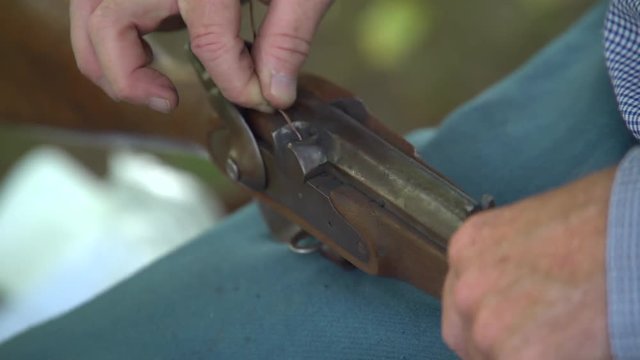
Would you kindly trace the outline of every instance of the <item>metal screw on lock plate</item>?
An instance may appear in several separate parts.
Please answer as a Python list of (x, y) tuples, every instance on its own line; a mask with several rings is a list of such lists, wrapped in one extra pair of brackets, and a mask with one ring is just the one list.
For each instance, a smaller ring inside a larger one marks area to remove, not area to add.
[(237, 164), (236, 163), (233, 159), (229, 158), (228, 157), (226, 164), (226, 169), (225, 169), (227, 174), (232, 180), (237, 181), (239, 180), (240, 176), (240, 171)]

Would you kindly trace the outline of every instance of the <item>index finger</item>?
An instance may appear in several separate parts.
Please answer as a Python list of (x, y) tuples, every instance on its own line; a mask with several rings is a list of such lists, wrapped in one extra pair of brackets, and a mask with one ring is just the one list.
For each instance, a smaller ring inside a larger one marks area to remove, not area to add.
[(154, 30), (165, 18), (178, 12), (175, 0), (139, 0), (135, 1), (121, 0), (104, 0), (92, 15), (90, 22), (90, 36), (103, 72), (116, 98), (136, 104), (145, 104), (158, 111), (168, 112), (177, 106), (178, 97), (174, 86), (167, 77), (149, 66), (150, 58), (141, 35)]
[(111, 96), (114, 96), (107, 85), (98, 59), (89, 36), (89, 20), (92, 14), (103, 0), (71, 0), (70, 5), (70, 33), (71, 43), (75, 60), (78, 68), (83, 75), (100, 87)]
[(240, 35), (241, 11), (240, 0), (179, 0), (180, 11), (186, 24), (190, 35), (192, 52), (197, 56), (225, 97), (231, 101), (242, 106), (268, 110), (268, 105), (261, 92), (258, 78), (254, 70), (253, 61)]

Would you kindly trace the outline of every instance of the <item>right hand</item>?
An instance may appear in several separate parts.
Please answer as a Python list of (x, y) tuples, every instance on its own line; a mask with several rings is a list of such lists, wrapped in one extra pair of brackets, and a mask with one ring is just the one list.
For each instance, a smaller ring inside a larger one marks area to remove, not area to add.
[(243, 41), (239, 35), (241, 15), (241, 4), (238, 0), (71, 0), (71, 39), (77, 64), (81, 72), (114, 99), (148, 106), (157, 111), (171, 112), (178, 105), (178, 95), (175, 87), (166, 76), (150, 67), (152, 55), (142, 36), (156, 30), (165, 19), (180, 15), (188, 28), (193, 52), (198, 57), (226, 98), (239, 105), (268, 112), (273, 108), (286, 108), (295, 101), (298, 72), (309, 52), (310, 43), (320, 21), (333, 0), (270, 0), (268, 12), (255, 43), (251, 55), (246, 49)]
[(515, 203), (475, 214), (465, 222), (451, 238), (448, 248), (449, 271), (445, 283), (442, 304), (442, 331), (445, 342), (463, 359), (611, 359), (608, 325), (606, 273), (607, 223), (611, 191), (616, 171), (614, 166), (574, 182)]

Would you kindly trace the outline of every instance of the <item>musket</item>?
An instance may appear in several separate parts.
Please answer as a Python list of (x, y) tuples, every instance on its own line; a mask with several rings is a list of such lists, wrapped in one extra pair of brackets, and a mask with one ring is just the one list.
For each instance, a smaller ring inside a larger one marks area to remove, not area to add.
[[(180, 116), (166, 118), (123, 104), (113, 104), (80, 76), (75, 67), (70, 49), (66, 47), (61, 58), (50, 58), (39, 76), (38, 69), (14, 67), (6, 75), (20, 80), (18, 87), (30, 81), (34, 93), (42, 94), (49, 107), (57, 109), (58, 103), (45, 98), (45, 94), (68, 97), (48, 90), (47, 74), (56, 74), (54, 88), (69, 87), (69, 94), (76, 104), (53, 111), (46, 111), (27, 102), (6, 103), (0, 110), (1, 121), (44, 125), (94, 133), (116, 132), (188, 142), (206, 150), (214, 165), (247, 190), (260, 205), (265, 220), (277, 238), (296, 252), (304, 253), (317, 250), (339, 264), (349, 264), (369, 274), (395, 278), (405, 281), (439, 298), (447, 269), (446, 253), (448, 240), (461, 224), (474, 213), (492, 206), (490, 198), (476, 201), (422, 160), (411, 145), (372, 116), (361, 101), (348, 91), (320, 77), (308, 74), (300, 76), (296, 103), (286, 111), (290, 125), (280, 113), (267, 114), (237, 107), (225, 99), (197, 59), (191, 55), (194, 67), (215, 113), (202, 116), (202, 98), (185, 96)], [(43, 31), (41, 37), (31, 36), (15, 42), (16, 48), (27, 47), (37, 54), (48, 49), (57, 57), (62, 37), (47, 40), (54, 32)], [(9, 97), (22, 95), (8, 87), (4, 90)], [(8, 51), (9, 60), (15, 54)]]
[[(307, 74), (300, 77), (296, 103), (285, 112), (269, 114), (238, 107), (226, 100), (196, 57), (189, 54), (219, 121), (209, 132), (207, 148), (215, 165), (226, 173), (229, 178), (247, 188), (259, 202), (265, 219), (275, 236), (298, 252), (319, 250), (333, 260), (343, 259), (366, 273), (396, 278), (407, 282), (439, 298), (447, 269), (446, 253), (448, 240), (461, 224), (474, 213), (492, 206), (490, 196), (476, 202), (441, 174), (420, 159), (412, 145), (386, 127), (371, 114), (360, 100), (346, 90), (320, 77)], [(319, 242), (315, 244), (303, 241), (310, 236)]]

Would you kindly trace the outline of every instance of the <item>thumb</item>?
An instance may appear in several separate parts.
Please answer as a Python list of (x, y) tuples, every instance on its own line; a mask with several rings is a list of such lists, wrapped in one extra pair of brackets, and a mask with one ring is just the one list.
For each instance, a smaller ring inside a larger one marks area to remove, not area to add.
[(261, 86), (262, 94), (271, 105), (277, 108), (286, 108), (292, 105), (296, 98), (297, 81), (298, 73), (309, 53), (311, 41), (319, 23), (332, 2), (331, 0), (272, 0), (254, 46), (254, 59)]

